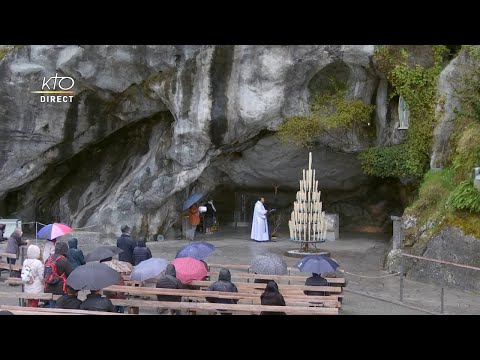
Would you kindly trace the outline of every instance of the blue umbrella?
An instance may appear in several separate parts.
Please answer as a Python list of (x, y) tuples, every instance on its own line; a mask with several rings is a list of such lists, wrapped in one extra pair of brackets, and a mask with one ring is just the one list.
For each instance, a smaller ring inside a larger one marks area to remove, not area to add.
[(203, 195), (202, 193), (196, 193), (194, 194), (193, 194), (189, 197), (185, 201), (183, 205), (183, 210), (187, 210), (189, 208), (204, 196)]
[(186, 246), (181, 249), (177, 254), (175, 258), (191, 257), (199, 260), (203, 260), (210, 255), (215, 251), (215, 246), (207, 242), (193, 242)]
[(336, 270), (339, 266), (335, 261), (327, 257), (319, 255), (311, 255), (305, 257), (301, 260), (295, 265), (301, 272), (313, 273), (320, 274), (326, 272), (332, 272)]

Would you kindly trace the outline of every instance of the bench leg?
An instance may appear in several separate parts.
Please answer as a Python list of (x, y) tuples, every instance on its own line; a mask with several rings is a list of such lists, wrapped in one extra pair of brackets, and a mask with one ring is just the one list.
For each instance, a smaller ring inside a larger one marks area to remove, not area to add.
[(139, 312), (139, 308), (137, 307), (131, 307), (133, 306), (129, 307), (128, 312), (128, 314), (137, 314), (138, 316)]

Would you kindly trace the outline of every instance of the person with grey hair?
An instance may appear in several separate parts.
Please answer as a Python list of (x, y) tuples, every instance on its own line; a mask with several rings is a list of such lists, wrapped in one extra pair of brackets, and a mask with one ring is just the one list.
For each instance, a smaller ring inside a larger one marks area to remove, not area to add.
[[(7, 244), (5, 252), (11, 254), (15, 254), (18, 259), (19, 256), (20, 246), (29, 244), (29, 242), (21, 239), (23, 232), (21, 228), (16, 228), (7, 241)], [(12, 270), (10, 274), (11, 277), (20, 277), (20, 272)], [(13, 265), (16, 263), (16, 259), (7, 258), (7, 263)]]
[(130, 227), (127, 225), (123, 225), (121, 228), (122, 235), (117, 239), (117, 246), (124, 251), (119, 254), (119, 260), (122, 261), (128, 262), (133, 265), (135, 265), (133, 253), (134, 250), (137, 245), (136, 241), (131, 237), (130, 232)]

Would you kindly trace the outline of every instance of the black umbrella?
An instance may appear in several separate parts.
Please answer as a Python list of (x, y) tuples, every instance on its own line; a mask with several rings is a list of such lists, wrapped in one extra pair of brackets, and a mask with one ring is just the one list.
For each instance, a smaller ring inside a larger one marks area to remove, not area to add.
[(100, 246), (95, 249), (90, 253), (86, 256), (85, 261), (87, 262), (96, 261), (100, 261), (104, 259), (112, 257), (124, 251), (116, 246)]
[(116, 284), (120, 277), (119, 273), (103, 263), (87, 263), (87, 264), (79, 266), (73, 270), (67, 279), (67, 285), (76, 290), (98, 290)]

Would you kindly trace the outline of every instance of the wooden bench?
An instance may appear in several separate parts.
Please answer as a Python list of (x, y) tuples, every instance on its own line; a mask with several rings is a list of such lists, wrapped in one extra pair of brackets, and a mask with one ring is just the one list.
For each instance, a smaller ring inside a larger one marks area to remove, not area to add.
[(0, 310), (6, 310), (10, 311), (16, 315), (126, 315), (126, 314), (111, 312), (106, 312), (85, 310), (73, 309), (44, 308), (23, 307), (15, 306), (0, 305)]
[[(21, 271), (22, 267), (22, 265), (18, 264), (13, 265), (6, 262), (0, 262), (0, 272), (1, 270), (1, 269), (6, 270), (12, 271), (13, 270), (17, 271)], [(8, 259), (17, 259), (17, 255), (15, 254), (0, 252), (0, 258), (4, 257)]]
[(284, 312), (288, 315), (334, 315), (338, 314), (338, 308), (311, 307), (301, 306), (272, 306), (262, 305), (240, 304), (225, 304), (209, 303), (187, 302), (176, 302), (156, 301), (120, 299), (111, 299), (113, 304), (119, 306), (144, 307), (177, 310), (184, 310), (190, 312), (204, 311), (209, 312), (220, 312), (225, 311), (237, 314), (243, 313), (258, 314), (263, 311), (279, 311)]
[[(250, 265), (242, 264), (226, 264), (212, 263), (208, 263), (209, 268), (226, 268), (230, 270), (243, 270), (248, 272), (252, 272), (251, 267)], [(295, 267), (287, 267), (287, 271), (288, 271), (290, 275), (291, 272), (298, 273), (302, 274), (301, 273), (299, 269)]]
[[(342, 291), (341, 287), (333, 286), (314, 286), (298, 285), (278, 284), (279, 290), (283, 296), (283, 292), (289, 292), (293, 291), (298, 292), (303, 292), (304, 290), (313, 291), (324, 291), (330, 293), (340, 294)], [(250, 289), (257, 289), (264, 290), (267, 284), (263, 283), (255, 283), (239, 282), (235, 284), (239, 290), (241, 288)], [(205, 288), (211, 285), (215, 281), (207, 281), (195, 280), (188, 284), (192, 286), (201, 288)]]
[[(134, 287), (114, 285), (103, 289), (105, 291), (124, 292), (122, 293), (133, 295), (153, 296), (158, 295), (171, 295), (180, 296), (185, 299), (194, 298), (200, 298), (205, 299), (206, 297), (228, 299), (239, 299), (239, 302), (244, 302), (259, 303), (261, 293), (257, 293), (249, 292), (241, 293), (198, 290), (180, 289), (147, 288), (141, 287)], [(322, 305), (325, 307), (341, 307), (337, 297), (333, 296), (309, 296), (301, 294), (303, 295), (287, 295), (283, 297), (288, 305), (318, 306)]]
[[(231, 272), (232, 279), (243, 279), (247, 280), (264, 279), (279, 281), (298, 282), (305, 282), (307, 276), (279, 275), (267, 275), (261, 274), (247, 273)], [(336, 284), (345, 285), (345, 278), (326, 278), (328, 284)], [(208, 274), (212, 280), (218, 278), (219, 272), (209, 272)]]
[(22, 285), (22, 281), (21, 278), (12, 277), (8, 277), (5, 281), (6, 284), (17, 285)]

